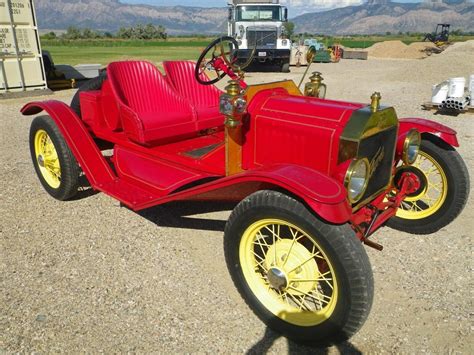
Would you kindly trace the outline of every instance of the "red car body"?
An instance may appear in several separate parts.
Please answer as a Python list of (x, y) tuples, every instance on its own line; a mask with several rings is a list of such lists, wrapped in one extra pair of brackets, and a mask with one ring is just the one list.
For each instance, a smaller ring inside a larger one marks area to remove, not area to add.
[[(302, 96), (292, 82), (252, 86), (247, 89), (248, 104), (242, 127), (241, 173), (226, 176), (226, 146), (224, 116), (219, 113), (219, 90), (212, 86), (201, 86), (193, 77), (193, 64), (189, 62), (171, 62), (165, 64), (166, 78), (151, 64), (144, 62), (122, 62), (109, 65), (106, 79), (100, 90), (80, 92), (81, 118), (68, 105), (55, 100), (29, 103), (21, 110), (24, 115), (34, 115), (44, 110), (53, 118), (93, 189), (101, 191), (117, 199), (134, 211), (176, 200), (212, 200), (239, 201), (254, 192), (263, 189), (275, 189), (282, 190), (304, 202), (318, 216), (330, 223), (341, 224), (349, 221), (362, 241), (396, 213), (397, 207), (409, 189), (416, 185), (416, 179), (403, 184), (394, 196), (387, 198), (387, 193), (393, 190), (392, 179), (401, 156), (405, 137), (409, 129), (416, 128), (423, 136), (432, 135), (453, 146), (459, 146), (454, 131), (438, 123), (416, 118), (399, 119), (388, 136), (372, 137), (381, 145), (391, 140), (393, 147), (387, 146), (383, 159), (372, 156), (373, 180), (382, 174), (381, 166), (388, 171), (379, 187), (358, 204), (350, 204), (344, 184), (344, 174), (353, 155), (346, 155), (343, 140), (347, 128), (363, 116), (370, 120), (370, 108), (367, 104), (328, 100)], [(100, 149), (102, 141), (109, 142), (113, 152), (111, 156), (104, 155)], [(381, 108), (380, 115), (394, 116), (393, 108)], [(361, 125), (361, 130), (369, 139), (368, 128)], [(375, 215), (373, 206), (382, 213)]]

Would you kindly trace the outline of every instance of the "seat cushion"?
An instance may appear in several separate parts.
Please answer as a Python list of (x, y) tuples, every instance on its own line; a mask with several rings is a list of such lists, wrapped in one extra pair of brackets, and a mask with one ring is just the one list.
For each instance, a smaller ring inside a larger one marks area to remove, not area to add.
[(195, 109), (197, 117), (197, 126), (198, 130), (204, 130), (218, 127), (224, 125), (225, 117), (219, 111), (218, 105), (213, 107), (196, 107)]
[(188, 101), (176, 93), (156, 67), (149, 62), (137, 61), (127, 61), (110, 63), (107, 70), (109, 79), (115, 96), (119, 104), (120, 117), (123, 129), (129, 138), (141, 144), (149, 144), (161, 139), (169, 140), (174, 138), (179, 139), (183, 135), (198, 132), (195, 111)]
[(144, 135), (144, 142), (152, 142), (167, 139), (171, 137), (176, 137), (176, 139), (180, 139), (182, 137), (198, 131), (195, 120), (182, 120), (181, 113), (179, 112), (168, 112), (166, 116), (165, 115), (166, 121), (155, 112), (147, 112), (138, 114), (143, 125)]

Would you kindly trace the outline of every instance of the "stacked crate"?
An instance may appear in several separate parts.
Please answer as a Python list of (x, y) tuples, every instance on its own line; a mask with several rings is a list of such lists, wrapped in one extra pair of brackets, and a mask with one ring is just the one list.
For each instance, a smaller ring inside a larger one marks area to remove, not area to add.
[(37, 25), (33, 0), (0, 0), (0, 93), (43, 89), (47, 89)]

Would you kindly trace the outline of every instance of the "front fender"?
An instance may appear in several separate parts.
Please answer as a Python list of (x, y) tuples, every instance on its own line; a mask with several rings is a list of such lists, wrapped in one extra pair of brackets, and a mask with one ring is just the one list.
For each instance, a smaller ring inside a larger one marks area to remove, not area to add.
[(284, 190), (304, 202), (319, 216), (330, 223), (339, 224), (346, 223), (353, 212), (346, 198), (346, 191), (342, 184), (320, 172), (306, 167), (290, 164), (278, 164), (267, 167), (245, 171), (239, 174), (226, 177), (183, 191), (173, 194), (154, 202), (139, 207), (140, 209), (149, 207), (158, 203), (163, 203), (175, 200), (218, 200), (239, 201), (254, 192), (264, 189), (277, 189)]
[(318, 171), (306, 167), (295, 165), (285, 165), (281, 164), (261, 171), (249, 173), (259, 178), (271, 179), (276, 184), (282, 187), (306, 202), (309, 207), (318, 215), (329, 222), (336, 223), (344, 223), (348, 221), (352, 213), (351, 207), (347, 201), (347, 193), (343, 185), (332, 178)]
[(404, 140), (407, 132), (412, 128), (416, 128), (421, 134), (426, 133), (431, 134), (439, 138), (446, 143), (452, 146), (457, 147), (459, 146), (458, 139), (457, 141), (456, 131), (442, 124), (427, 119), (417, 118), (404, 118), (399, 120), (400, 124), (399, 133), (399, 143)]
[(22, 115), (35, 115), (45, 110), (54, 121), (61, 132), (65, 140), (93, 188), (97, 188), (104, 184), (114, 181), (116, 177), (105, 160), (90, 134), (78, 116), (65, 103), (55, 100), (51, 100), (40, 102), (32, 102), (25, 105), (21, 110)]

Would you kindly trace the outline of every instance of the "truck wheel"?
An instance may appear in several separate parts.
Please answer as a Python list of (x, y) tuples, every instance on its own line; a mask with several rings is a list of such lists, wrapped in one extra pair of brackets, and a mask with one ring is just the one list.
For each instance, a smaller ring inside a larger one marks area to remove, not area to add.
[(282, 65), (281, 72), (288, 73), (290, 72), (290, 67), (289, 63), (285, 63), (283, 64)]
[(302, 203), (287, 195), (273, 191), (264, 190), (252, 194), (237, 205), (230, 217), (225, 229), (224, 245), (226, 261), (231, 276), (239, 292), (251, 309), (268, 327), (296, 341), (310, 343), (341, 341), (349, 338), (363, 325), (369, 313), (373, 298), (373, 276), (367, 254), (351, 228), (347, 225), (332, 225), (325, 223), (313, 215)]
[(47, 192), (53, 197), (59, 200), (66, 200), (74, 196), (78, 192), (80, 168), (77, 163), (76, 160), (55, 123), (49, 116), (38, 116), (33, 121), (30, 130), (29, 140), (30, 142), (30, 151), (35, 169), (41, 183)]
[(402, 203), (396, 215), (388, 221), (387, 225), (395, 229), (414, 234), (427, 234), (434, 233), (454, 220), (461, 212), (467, 201), (470, 189), (469, 175), (466, 165), (456, 150), (452, 147), (441, 141), (435, 143), (430, 140), (422, 139), (419, 156), (413, 165), (424, 178), (425, 184), (419, 189), (415, 195), (407, 197)]

